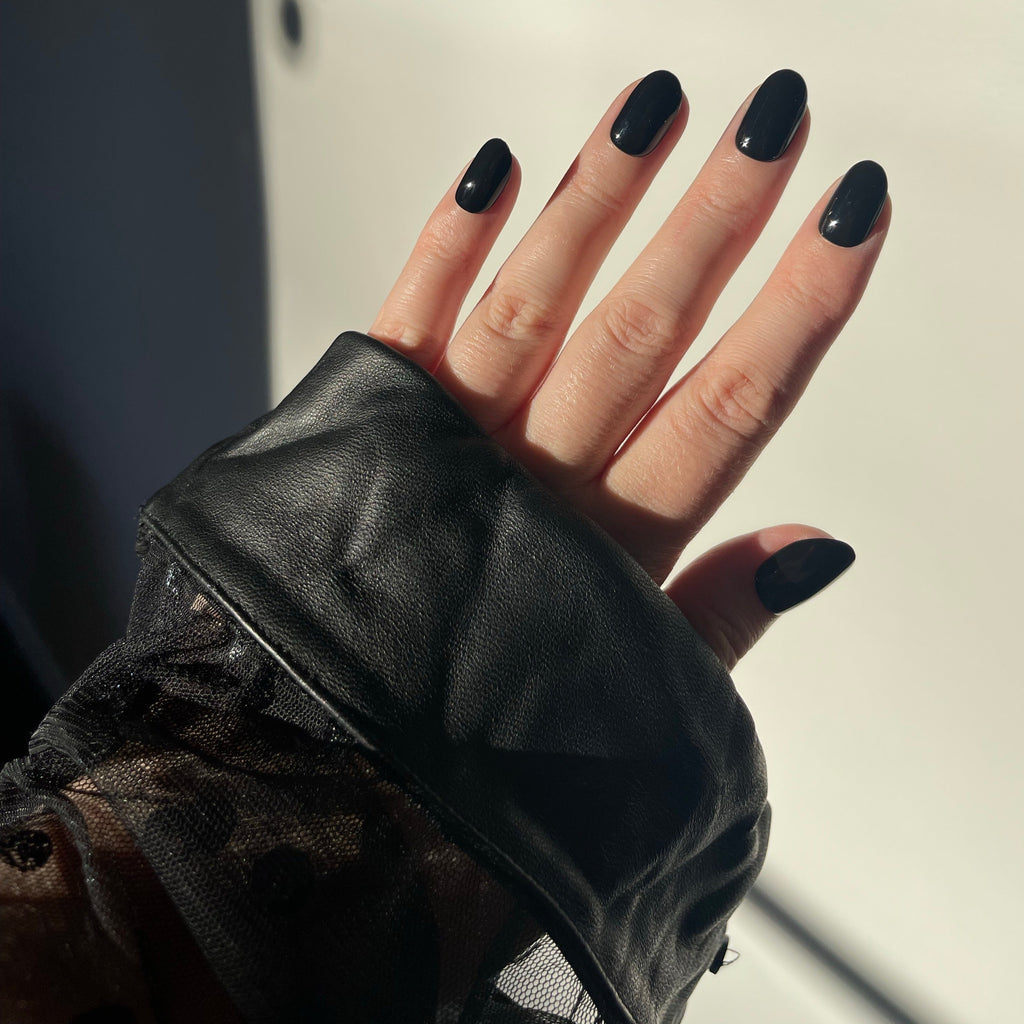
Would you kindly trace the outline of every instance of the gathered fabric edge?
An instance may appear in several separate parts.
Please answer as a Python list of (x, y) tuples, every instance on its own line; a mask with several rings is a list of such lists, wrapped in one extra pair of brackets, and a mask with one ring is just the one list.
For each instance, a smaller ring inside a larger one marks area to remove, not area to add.
[(532, 907), (586, 987), (606, 1024), (637, 1024), (583, 936), (545, 888), (512, 858), (490, 841), (436, 793), (391, 751), (382, 749), (367, 738), (317, 686), (315, 682), (293, 664), (289, 658), (266, 639), (244, 611), (236, 606), (172, 538), (150, 511), (143, 507), (140, 511), (140, 528), (149, 529), (207, 594), (279, 664), (300, 689), (319, 704), (363, 748), (397, 776), (396, 780), (433, 813), (442, 829), (501, 880), (512, 883)]

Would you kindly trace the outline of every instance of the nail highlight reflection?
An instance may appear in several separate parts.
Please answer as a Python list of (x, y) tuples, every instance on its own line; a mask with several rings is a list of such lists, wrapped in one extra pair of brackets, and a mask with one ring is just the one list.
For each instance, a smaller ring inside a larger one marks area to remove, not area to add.
[(842, 574), (856, 560), (853, 548), (844, 542), (829, 538), (811, 538), (794, 542), (778, 551), (760, 566), (755, 575), (755, 589), (763, 605), (770, 611), (777, 614), (790, 608), (818, 593)]
[(611, 141), (622, 151), (629, 155), (641, 157), (652, 152), (666, 132), (680, 109), (683, 97), (681, 86), (675, 75), (665, 70), (659, 70), (648, 75), (635, 87), (623, 106), (611, 130)]
[(806, 83), (797, 72), (787, 69), (778, 71), (767, 78), (753, 98), (737, 132), (736, 145), (740, 152), (758, 161), (769, 162), (780, 158), (788, 147), (805, 114), (807, 101)]
[(512, 168), (512, 156), (508, 146), (502, 139), (494, 138), (485, 143), (477, 153), (466, 172), (456, 192), (455, 200), (460, 207), (470, 213), (482, 213), (491, 207), (501, 194), (510, 177)]
[(874, 161), (866, 160), (855, 164), (847, 173), (833, 194), (819, 222), (819, 232), (826, 240), (842, 247), (853, 247), (862, 243), (870, 233), (883, 208), (887, 194), (887, 179), (884, 169)]

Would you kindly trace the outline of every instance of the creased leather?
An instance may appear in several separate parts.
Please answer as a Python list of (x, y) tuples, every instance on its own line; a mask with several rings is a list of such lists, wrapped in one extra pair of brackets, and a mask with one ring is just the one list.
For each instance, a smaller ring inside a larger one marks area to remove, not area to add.
[(375, 340), (351, 331), (338, 337), (313, 370), (276, 409), (206, 452), (143, 507), (142, 524), (160, 535), (219, 601), (316, 697), (384, 760), (462, 844), (521, 895), (552, 934), (608, 1021), (654, 1024), (674, 1023), (721, 945), (728, 918), (752, 884), (764, 861), (770, 821), (764, 758), (749, 713), (719, 660), (644, 570), (598, 527), (551, 494), (486, 435), (425, 371)]

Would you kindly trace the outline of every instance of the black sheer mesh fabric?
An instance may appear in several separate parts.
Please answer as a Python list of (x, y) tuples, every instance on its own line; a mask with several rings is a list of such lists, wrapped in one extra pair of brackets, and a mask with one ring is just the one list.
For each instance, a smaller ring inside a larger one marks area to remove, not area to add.
[(602, 1018), (558, 948), (515, 895), (447, 838), (431, 815), (384, 774), (372, 752), (363, 749), (244, 632), (209, 603), (193, 580), (155, 540), (145, 554), (127, 636), (104, 653), (46, 716), (30, 741), (28, 754), (0, 771), (0, 1019), (15, 1024), (54, 1020), (325, 1021), (460, 1024), (597, 1024)]

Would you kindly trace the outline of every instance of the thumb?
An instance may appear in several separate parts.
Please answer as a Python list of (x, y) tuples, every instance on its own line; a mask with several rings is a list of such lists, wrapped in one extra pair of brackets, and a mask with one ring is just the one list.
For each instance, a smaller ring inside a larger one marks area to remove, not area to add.
[(763, 529), (722, 543), (698, 558), (665, 587), (666, 592), (730, 671), (782, 612), (823, 590), (854, 562), (854, 549), (817, 528), (790, 524)]

